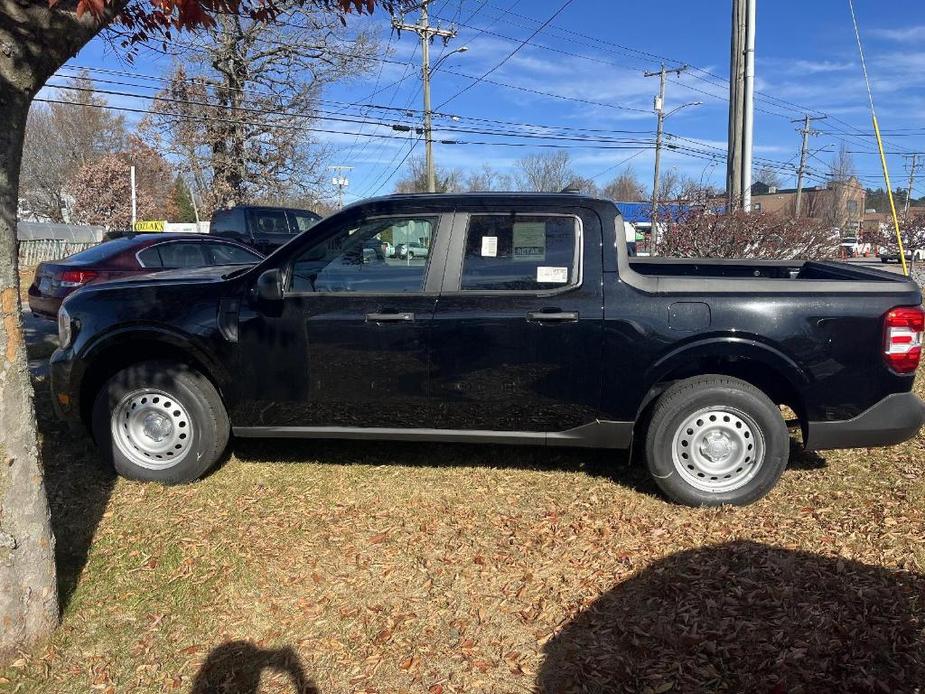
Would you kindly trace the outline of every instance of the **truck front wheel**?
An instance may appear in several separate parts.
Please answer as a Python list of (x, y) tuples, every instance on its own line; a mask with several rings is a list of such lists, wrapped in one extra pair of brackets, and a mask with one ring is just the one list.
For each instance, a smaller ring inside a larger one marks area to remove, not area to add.
[(645, 443), (646, 459), (650, 473), (661, 490), (675, 501), (689, 505), (749, 504), (763, 497), (777, 482), (789, 460), (789, 435), (781, 412), (764, 393), (745, 381), (727, 376), (707, 375), (687, 379), (674, 384), (660, 396), (654, 408)]
[(116, 373), (106, 382), (97, 395), (92, 412), (93, 435), (105, 462), (113, 466), (120, 475), (132, 479), (173, 484), (190, 482), (202, 476), (219, 458), (226, 447), (229, 436), (229, 421), (219, 394), (213, 384), (200, 373), (182, 364), (159, 361), (149, 361), (130, 366)]

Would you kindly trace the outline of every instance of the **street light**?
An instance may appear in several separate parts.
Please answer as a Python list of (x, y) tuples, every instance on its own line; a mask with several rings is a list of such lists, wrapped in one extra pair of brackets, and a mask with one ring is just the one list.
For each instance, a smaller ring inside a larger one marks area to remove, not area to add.
[(431, 68), (431, 72), (436, 71), (442, 63), (447, 59), (455, 54), (459, 54), (467, 52), (470, 48), (467, 46), (462, 46), (455, 49), (441, 57)]
[(663, 116), (665, 119), (669, 117), (679, 111), (687, 107), (697, 106), (702, 105), (703, 101), (694, 101), (679, 106), (673, 109)]

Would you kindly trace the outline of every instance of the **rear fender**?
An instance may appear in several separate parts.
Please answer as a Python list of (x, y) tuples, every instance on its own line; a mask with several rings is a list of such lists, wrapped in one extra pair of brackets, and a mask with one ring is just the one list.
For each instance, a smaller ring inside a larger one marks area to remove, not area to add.
[[(741, 377), (766, 391), (768, 383), (773, 384), (781, 379), (780, 391), (789, 395), (794, 404), (803, 407), (800, 395), (811, 381), (809, 375), (790, 357), (775, 347), (748, 337), (716, 335), (684, 344), (659, 358), (647, 371), (645, 382), (649, 385), (647, 394), (639, 409), (640, 414), (661, 391), (660, 386), (677, 379), (700, 374), (695, 372), (712, 373), (717, 372)], [(746, 376), (750, 372), (755, 373), (752, 378)]]

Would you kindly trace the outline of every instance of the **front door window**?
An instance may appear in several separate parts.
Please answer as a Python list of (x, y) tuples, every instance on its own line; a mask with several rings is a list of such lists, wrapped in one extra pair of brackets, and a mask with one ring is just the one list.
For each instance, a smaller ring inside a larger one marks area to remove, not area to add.
[(293, 293), (413, 293), (423, 291), (425, 274), (430, 255), (430, 250), (437, 224), (437, 218), (424, 216), (366, 220), (356, 226), (346, 229), (308, 249), (294, 260), (289, 287)]

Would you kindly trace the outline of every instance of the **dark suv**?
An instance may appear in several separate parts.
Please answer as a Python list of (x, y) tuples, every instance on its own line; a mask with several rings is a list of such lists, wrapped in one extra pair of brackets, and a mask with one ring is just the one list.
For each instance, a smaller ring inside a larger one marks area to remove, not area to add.
[(296, 235), (307, 230), (316, 224), (322, 218), (317, 214), (308, 210), (265, 206), (237, 206), (229, 209), (219, 210), (214, 213), (210, 225), (210, 234), (244, 243), (267, 255), (290, 240)]

